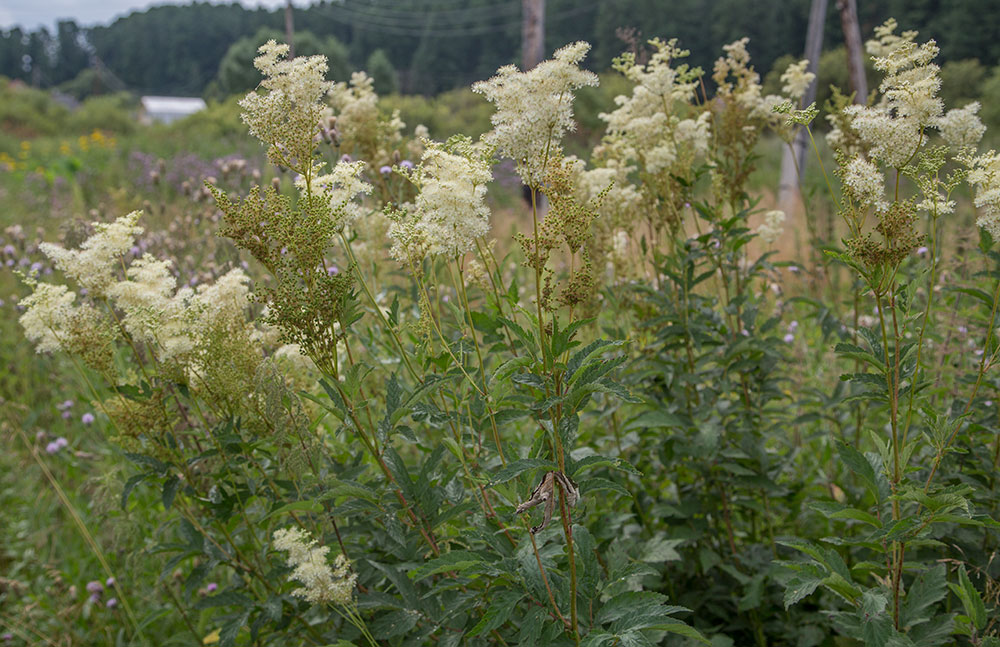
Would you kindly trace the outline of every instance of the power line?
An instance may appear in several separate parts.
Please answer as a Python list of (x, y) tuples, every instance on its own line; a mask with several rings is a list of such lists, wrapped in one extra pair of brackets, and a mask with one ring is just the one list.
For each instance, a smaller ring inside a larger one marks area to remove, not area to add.
[[(434, 15), (432, 11), (422, 16), (428, 25), (424, 28), (416, 27), (412, 28), (386, 24), (359, 19), (357, 15), (347, 15), (352, 12), (338, 8), (323, 6), (325, 7), (314, 7), (312, 11), (342, 24), (364, 30), (376, 31), (387, 34), (405, 36), (420, 36), (453, 37), (479, 35), (490, 33), (497, 33), (510, 29), (519, 28), (521, 20), (458, 28), (445, 28), (437, 29), (432, 27)], [(555, 21), (582, 14), (597, 8), (603, 0), (597, 0), (588, 4), (548, 15), (546, 20)], [(321, 9), (334, 11), (319, 11)]]
[(440, 21), (461, 23), (466, 22), (473, 22), (520, 13), (520, 2), (509, 2), (504, 4), (496, 4), (481, 6), (466, 7), (459, 9), (443, 9), (426, 7), (422, 9), (411, 11), (403, 11), (396, 9), (378, 9), (374, 11), (368, 11), (363, 8), (358, 3), (345, 3), (341, 5), (319, 6), (325, 9), (338, 9), (342, 12), (369, 19), (373, 22), (390, 23), (404, 26), (425, 20), (429, 15)]

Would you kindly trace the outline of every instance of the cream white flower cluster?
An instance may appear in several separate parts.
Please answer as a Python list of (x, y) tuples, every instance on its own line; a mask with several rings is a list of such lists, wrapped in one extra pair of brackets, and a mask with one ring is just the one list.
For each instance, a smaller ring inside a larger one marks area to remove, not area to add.
[(349, 83), (340, 82), (334, 85), (329, 94), (330, 102), (336, 116), (335, 123), (342, 150), (353, 155), (363, 155), (376, 168), (384, 164), (391, 164), (392, 150), (402, 142), (402, 131), (405, 126), (396, 109), (389, 120), (380, 117), (378, 106), (378, 97), (374, 89), (374, 80), (363, 71), (353, 72)]
[(994, 239), (1000, 239), (1000, 155), (995, 150), (971, 159), (967, 162), (970, 168), (967, 182), (975, 189), (974, 205), (982, 211), (977, 220), (977, 225), (987, 230)]
[(783, 84), (782, 91), (785, 95), (797, 102), (800, 101), (815, 78), (815, 74), (807, 70), (809, 63), (808, 59), (803, 59), (795, 63), (790, 64), (786, 71), (781, 75), (780, 80)]
[(713, 70), (713, 79), (717, 85), (717, 96), (727, 100), (731, 99), (750, 112), (751, 117), (758, 120), (775, 129), (780, 131), (784, 124), (784, 118), (775, 112), (775, 107), (787, 102), (797, 104), (815, 76), (806, 70), (809, 61), (804, 60), (791, 64), (781, 77), (787, 97), (776, 95), (762, 95), (762, 88), (759, 75), (750, 64), (750, 57), (747, 47), (750, 39), (745, 37), (722, 47), (726, 55), (716, 60)]
[(936, 125), (946, 143), (954, 149), (977, 146), (986, 130), (985, 126), (977, 116), (981, 106), (978, 102), (972, 102), (963, 107), (950, 110), (937, 120)]
[(480, 146), (475, 145), (468, 139), (450, 145), (428, 142), (419, 165), (411, 171), (400, 170), (418, 188), (418, 193), (405, 219), (391, 224), (388, 234), (393, 241), (392, 255), (404, 263), (420, 249), (431, 255), (460, 256), (474, 249), (476, 239), (488, 234), (490, 210), (484, 202), (488, 184), (492, 179), (489, 162)]
[[(372, 185), (364, 181), (361, 176), (366, 167), (366, 163), (362, 161), (340, 161), (334, 167), (330, 173), (315, 176), (312, 181), (312, 190), (320, 192), (328, 199), (330, 207), (335, 216), (343, 220), (337, 225), (350, 224), (355, 221), (365, 213), (364, 207), (357, 200), (360, 196), (370, 194), (372, 190)], [(296, 186), (301, 190), (305, 190), (305, 179), (300, 176), (296, 181)], [(323, 170), (323, 164), (314, 164), (314, 173)]]
[(765, 213), (763, 223), (757, 228), (756, 232), (767, 244), (772, 244), (778, 240), (783, 232), (786, 215), (782, 210), (772, 210)]
[[(96, 232), (81, 245), (79, 250), (68, 250), (58, 245), (43, 243), (42, 249), (68, 277), (73, 278), (95, 298), (108, 299), (109, 304), (122, 313), (121, 322), (127, 332), (139, 343), (147, 344), (161, 362), (191, 353), (201, 337), (217, 327), (231, 324), (247, 326), (245, 312), (249, 296), (249, 277), (240, 269), (234, 269), (216, 280), (193, 289), (187, 285), (178, 289), (169, 261), (159, 260), (148, 254), (125, 265), (122, 254), (135, 244), (135, 237), (143, 231), (136, 223), (142, 212), (133, 212), (109, 224), (95, 223)], [(104, 325), (90, 304), (74, 305), (76, 295), (65, 286), (31, 282), (33, 293), (20, 302), (25, 310), (20, 320), (29, 340), (35, 343), (38, 352), (68, 350), (65, 345), (71, 330), (76, 335), (86, 332), (79, 328), (84, 324)], [(115, 267), (125, 267), (123, 280), (114, 277)]]
[(608, 225), (631, 223), (635, 220), (636, 210), (640, 208), (643, 198), (640, 190), (627, 176), (637, 168), (613, 158), (604, 160), (604, 166), (586, 170), (584, 161), (567, 158), (575, 175), (575, 183), (578, 188), (578, 201), (583, 204), (590, 203), (605, 191), (605, 197), (597, 206), (597, 212)]
[(37, 352), (42, 353), (54, 352), (61, 349), (63, 342), (68, 335), (70, 327), (86, 305), (75, 305), (76, 294), (69, 291), (65, 285), (59, 285), (43, 283), (35, 283), (32, 294), (20, 300), (19, 305), (25, 309), (19, 320), (25, 332), (27, 339), (35, 344)]
[(120, 263), (123, 256), (134, 244), (135, 237), (142, 232), (142, 228), (136, 225), (142, 212), (135, 211), (118, 219), (112, 223), (92, 223), (96, 232), (84, 242), (78, 250), (68, 250), (57, 244), (44, 242), (40, 246), (41, 251), (52, 260), (55, 266), (95, 296), (102, 296), (114, 280), (113, 272)]
[[(851, 105), (844, 110), (853, 128), (869, 150), (870, 156), (880, 163), (892, 168), (900, 168), (908, 163), (927, 139), (925, 132), (927, 127), (940, 127), (943, 104), (937, 95), (941, 84), (938, 66), (932, 62), (939, 50), (933, 40), (920, 45), (915, 44), (916, 32), (910, 31), (895, 35), (896, 22), (891, 19), (876, 30), (876, 38), (866, 44), (869, 53), (873, 54), (875, 67), (886, 75), (879, 87), (883, 97), (876, 106)], [(832, 146), (843, 140), (842, 133), (834, 131), (828, 139)], [(955, 114), (953, 134), (960, 123), (968, 124), (968, 119)]]
[(878, 206), (883, 210), (883, 198), (885, 182), (885, 178), (874, 163), (859, 156), (846, 163), (842, 177), (845, 190), (854, 203), (861, 207)]
[(310, 538), (309, 532), (298, 528), (276, 530), (273, 535), (273, 544), (276, 549), (288, 553), (287, 564), (294, 568), (289, 580), (300, 582), (304, 587), (294, 590), (292, 595), (300, 597), (313, 604), (331, 604), (346, 605), (352, 602), (357, 575), (350, 571), (350, 563), (342, 553), (338, 555), (332, 569), (327, 559), (329, 547), (316, 545), (316, 540)]
[(283, 60), (289, 50), (288, 45), (270, 40), (259, 48), (260, 55), (254, 61), (254, 65), (265, 76), (260, 85), (268, 92), (251, 92), (239, 102), (243, 110), (242, 118), (253, 135), (269, 146), (269, 156), (274, 163), (301, 169), (310, 163), (313, 141), (326, 108), (320, 101), (334, 85), (324, 79), (328, 68), (325, 56), (297, 57), (291, 60)]
[(675, 60), (688, 55), (687, 51), (677, 48), (675, 39), (668, 42), (655, 39), (650, 41), (655, 51), (646, 65), (635, 65), (634, 55), (626, 55), (616, 60), (616, 68), (636, 84), (630, 96), (619, 95), (614, 101), (618, 107), (610, 113), (601, 113), (600, 118), (606, 122), (608, 136), (602, 148), (620, 160), (635, 160), (640, 162), (647, 171), (654, 174), (669, 170), (676, 164), (690, 168), (694, 158), (706, 154), (710, 135), (710, 115), (705, 112), (695, 118), (682, 119), (675, 113), (690, 105), (694, 98), (697, 85), (696, 72), (683, 65), (670, 67)]
[(581, 41), (556, 50), (553, 59), (542, 62), (530, 71), (521, 72), (513, 65), (501, 67), (492, 79), (475, 83), (472, 91), (483, 94), (497, 109), (491, 120), (494, 128), (484, 136), (484, 142), (493, 146), (502, 154), (515, 160), (519, 174), (526, 185), (538, 188), (543, 183), (547, 160), (557, 157), (564, 132), (575, 129), (572, 109), (573, 91), (585, 86), (595, 86), (599, 83), (596, 75), (578, 67), (590, 48), (589, 44)]

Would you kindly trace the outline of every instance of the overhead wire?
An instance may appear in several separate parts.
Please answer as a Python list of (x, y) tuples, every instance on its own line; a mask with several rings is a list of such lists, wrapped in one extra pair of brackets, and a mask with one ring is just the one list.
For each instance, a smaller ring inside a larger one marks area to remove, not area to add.
[[(425, 22), (425, 27), (407, 27), (361, 19), (350, 11), (344, 11), (342, 6), (334, 8), (331, 4), (312, 8), (313, 13), (346, 25), (361, 29), (366, 29), (392, 35), (411, 36), (426, 36), (449, 37), (480, 35), (488, 33), (496, 33), (521, 26), (520, 19), (499, 23), (463, 27), (439, 28), (434, 25), (435, 12), (429, 12), (420, 19), (410, 22)], [(550, 22), (581, 14), (597, 8), (601, 4), (601, 0), (597, 0), (587, 4), (547, 15), (546, 20)]]

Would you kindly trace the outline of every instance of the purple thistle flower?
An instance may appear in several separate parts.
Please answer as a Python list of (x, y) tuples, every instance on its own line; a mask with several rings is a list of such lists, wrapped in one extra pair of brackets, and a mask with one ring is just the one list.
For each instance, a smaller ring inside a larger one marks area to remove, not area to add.
[(94, 593), (89, 596), (89, 599), (92, 604), (95, 604), (99, 603), (100, 599), (100, 594), (96, 593)]
[(96, 580), (92, 580), (86, 584), (86, 589), (89, 593), (94, 594), (99, 594), (103, 592), (104, 588), (101, 582)]
[(210, 593), (215, 592), (218, 588), (218, 584), (215, 582), (210, 582), (206, 587), (206, 591)]
[(924, 246), (923, 246), (916, 248), (916, 254), (920, 256), (922, 256), (926, 255), (929, 251), (928, 247)]
[(5, 255), (12, 256), (16, 254), (16, 249), (12, 244), (8, 244), (4, 246), (3, 251)]
[(340, 159), (341, 162), (351, 162), (352, 160), (351, 156), (347, 154), (343, 154)]
[(72, 417), (72, 413), (71, 412), (67, 410), (68, 411), (63, 411), (61, 415), (64, 420), (68, 420)]
[(333, 276), (338, 274), (339, 272), (339, 268), (335, 265), (331, 265), (327, 270), (328, 275)]
[(105, 586), (109, 588), (109, 589), (114, 587), (116, 585), (116, 581), (114, 577), (110, 577), (105, 581)]
[(118, 599), (113, 597), (108, 599), (106, 603), (106, 607), (109, 609), (115, 609), (118, 605)]
[(0, 639), (1, 639), (6, 642), (11, 642), (13, 639), (13, 634), (9, 632), (8, 632), (1, 635), (0, 634)]
[(92, 413), (89, 412), (82, 414), (81, 421), (84, 425), (89, 425), (95, 421), (95, 417)]
[(54, 442), (47, 443), (45, 450), (50, 455), (57, 453), (61, 448), (58, 443)]
[(30, 268), (30, 272), (35, 273), (41, 271), (42, 267), (43, 267), (41, 262), (35, 262), (31, 264)]
[(384, 165), (384, 166), (380, 167), (379, 171), (382, 175), (386, 175), (391, 173), (392, 172), (392, 168), (388, 166)]
[(68, 440), (64, 437), (58, 437), (54, 442), (60, 449), (64, 448), (68, 446)]
[(787, 343), (791, 343), (793, 342), (795, 338), (793, 334), (791, 333), (787, 333), (783, 338), (784, 342)]
[(402, 160), (399, 165), (400, 167), (408, 169), (412, 169), (414, 168), (414, 164), (409, 160)]

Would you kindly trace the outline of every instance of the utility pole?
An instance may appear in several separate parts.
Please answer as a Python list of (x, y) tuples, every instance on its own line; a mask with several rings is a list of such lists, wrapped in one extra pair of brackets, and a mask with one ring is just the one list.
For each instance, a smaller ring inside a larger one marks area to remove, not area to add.
[[(800, 128), (792, 142), (791, 146), (784, 149), (778, 198), (779, 207), (787, 213), (797, 210), (801, 198), (799, 183), (800, 176), (804, 171), (807, 147), (807, 135), (804, 128)], [(805, 56), (808, 61), (808, 71), (816, 74), (818, 70), (818, 63), (822, 50), (823, 31), (828, 0), (812, 0), (806, 41)], [(802, 106), (807, 106), (815, 100), (817, 83), (815, 78), (803, 95)]]
[(286, 41), (289, 47), (289, 57), (290, 59), (295, 57), (294, 39), (294, 30), (293, 13), (292, 0), (287, 0), (285, 10), (285, 33)]
[(543, 60), (545, 54), (544, 35), (545, 0), (522, 0), (522, 66), (524, 71), (530, 70)]
[(840, 13), (842, 28), (846, 47), (850, 87), (854, 94), (854, 103), (863, 105), (867, 103), (868, 89), (864, 66), (864, 55), (857, 12), (856, 0), (837, 0), (837, 7)]

